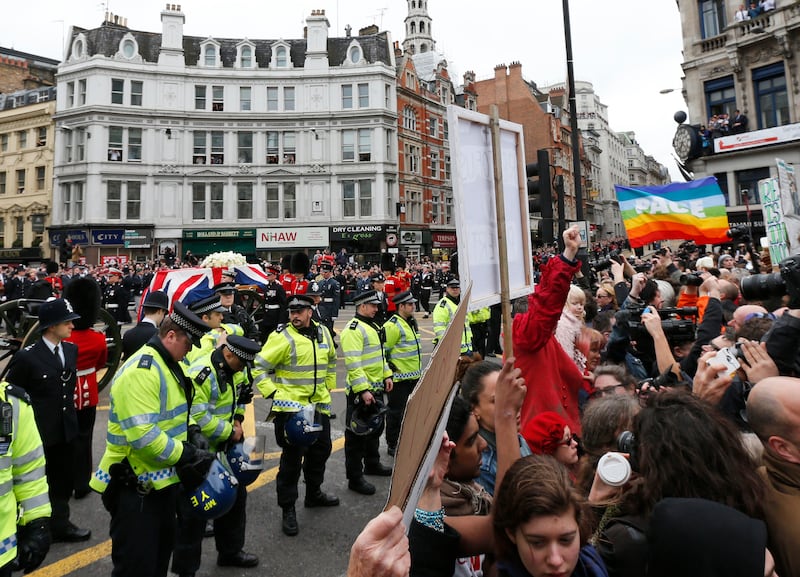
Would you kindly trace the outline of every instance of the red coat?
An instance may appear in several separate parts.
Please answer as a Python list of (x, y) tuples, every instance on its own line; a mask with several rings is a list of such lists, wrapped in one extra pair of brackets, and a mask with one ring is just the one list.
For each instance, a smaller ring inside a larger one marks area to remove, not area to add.
[(392, 274), (385, 277), (385, 281), (384, 292), (386, 293), (387, 301), (387, 306), (388, 316), (390, 316), (398, 309), (392, 299), (395, 295), (408, 289), (403, 279), (393, 274)]
[(108, 351), (105, 336), (93, 329), (74, 329), (68, 341), (78, 346), (78, 354), (76, 366), (77, 374), (76, 386), (74, 393), (74, 406), (78, 410), (98, 405), (98, 391), (96, 371), (104, 367), (107, 361)]
[(521, 427), (536, 414), (546, 411), (554, 411), (564, 417), (573, 433), (580, 433), (580, 422), (578, 402), (579, 390), (585, 386), (581, 373), (572, 359), (567, 355), (554, 336), (554, 332), (563, 309), (574, 273), (579, 269), (580, 263), (572, 264), (559, 256), (550, 259), (543, 267), (541, 279), (534, 293), (528, 296), (528, 311), (514, 316), (512, 327), (514, 356), (527, 386), (527, 394), (521, 410)]

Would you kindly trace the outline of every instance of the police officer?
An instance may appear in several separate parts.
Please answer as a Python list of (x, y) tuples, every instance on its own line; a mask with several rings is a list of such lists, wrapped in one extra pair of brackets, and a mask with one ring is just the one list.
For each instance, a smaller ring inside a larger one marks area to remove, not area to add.
[(333, 324), (338, 317), (339, 309), (339, 302), (341, 290), (341, 285), (333, 276), (333, 265), (327, 261), (322, 261), (320, 266), (322, 270), (322, 279), (317, 282), (321, 300), (319, 306), (320, 312), (320, 316), (327, 321), (326, 325), (334, 336)]
[(491, 314), (489, 307), (484, 307), (471, 311), (467, 315), (467, 321), (469, 324), (472, 335), (472, 350), (479, 354), (482, 360), (486, 355), (486, 349), (488, 334), (488, 325)]
[(166, 576), (175, 536), (176, 508), (179, 482), (189, 491), (200, 485), (214, 460), (214, 455), (187, 442), (193, 387), (179, 362), (210, 328), (181, 303), (176, 302), (172, 312), (159, 327), (159, 333), (125, 362), (111, 385), (109, 418), (105, 452), (90, 483), (91, 487), (102, 494), (104, 505), (111, 515), (113, 577)]
[(287, 312), (287, 296), (282, 284), (277, 280), (280, 273), (280, 267), (273, 265), (267, 265), (265, 268), (265, 273), (267, 277), (267, 283), (264, 288), (264, 314), (261, 329), (261, 342), (265, 342), (270, 334), (281, 324), (286, 323), (288, 319)]
[[(380, 302), (375, 291), (368, 291), (355, 298), (356, 316), (342, 332), (341, 344), (347, 367), (347, 423), (351, 422), (354, 409), (359, 405), (383, 405), (383, 391), (391, 392), (393, 385), (392, 372), (385, 358), (383, 330), (375, 321)], [(379, 446), (382, 427), (365, 435), (358, 435), (349, 428), (345, 430), (345, 464), (349, 489), (364, 495), (375, 494), (375, 486), (365, 480), (364, 475), (390, 476), (392, 469), (380, 463)]]
[[(256, 357), (254, 373), (254, 383), (265, 398), (273, 398), (272, 412), (274, 417), (276, 443), (283, 449), (276, 484), (278, 503), (282, 510), (282, 530), (286, 535), (293, 536), (299, 533), (295, 507), (298, 496), (297, 484), (302, 469), (306, 484), (305, 507), (330, 507), (339, 505), (339, 499), (322, 491), (326, 463), (332, 451), (330, 427), (331, 400), (330, 391), (336, 387), (336, 355), (331, 334), (325, 327), (312, 320), (313, 298), (307, 295), (294, 295), (288, 304), (290, 324), (280, 326), (270, 336)], [(292, 444), (286, 434), (287, 422), (309, 405), (313, 405), (314, 424), (319, 428), (317, 438), (301, 444)]]
[(66, 299), (55, 299), (41, 304), (38, 311), (41, 336), (35, 343), (17, 352), (11, 361), (7, 378), (9, 382), (23, 388), (31, 398), (33, 409), (44, 450), (52, 514), (51, 531), (54, 542), (75, 542), (89, 540), (92, 531), (77, 527), (70, 520), (69, 500), (73, 491), (75, 442), (78, 434), (78, 419), (73, 400), (76, 382), (77, 345), (63, 341), (72, 334), (73, 320), (79, 317)]
[(203, 320), (210, 329), (201, 339), (199, 346), (194, 346), (186, 356), (186, 364), (191, 364), (199, 357), (224, 343), (227, 335), (236, 334), (243, 337), (243, 330), (237, 325), (223, 324), (223, 314), (226, 310), (222, 307), (219, 295), (215, 294), (209, 297), (196, 301), (190, 305), (190, 310)]
[(242, 328), (245, 337), (255, 340), (259, 338), (259, 332), (255, 323), (243, 306), (234, 302), (237, 291), (235, 283), (229, 281), (219, 283), (212, 288), (219, 295), (222, 307), (226, 310), (223, 313), (223, 323), (231, 325), (237, 325)]
[[(433, 341), (434, 346), (436, 346), (455, 315), (456, 310), (460, 302), (460, 281), (457, 279), (451, 279), (446, 284), (446, 293), (444, 297), (440, 299), (433, 311), (433, 327), (435, 335)], [(461, 336), (461, 340), (460, 355), (472, 356), (472, 333), (469, 325), (466, 321)]]
[[(259, 344), (242, 336), (229, 335), (224, 345), (199, 357), (188, 369), (188, 376), (194, 381), (194, 396), (191, 407), (191, 414), (207, 443), (205, 448), (213, 452), (224, 451), (228, 445), (243, 441), (244, 406), (252, 400), (252, 386), (248, 370), (260, 348)], [(237, 486), (236, 502), (228, 512), (214, 520), (214, 533), (218, 555), (217, 562), (218, 566), (255, 567), (260, 562), (257, 556), (243, 551), (245, 538), (247, 493), (244, 483)], [(206, 524), (205, 520), (192, 516), (189, 500), (181, 500), (178, 507), (178, 530), (172, 564), (172, 572), (185, 576), (194, 575), (200, 566), (202, 543)]]
[(5, 513), (0, 519), (0, 577), (11, 577), (12, 568), (15, 564), (26, 573), (33, 571), (42, 563), (50, 547), (49, 518), (51, 514), (42, 443), (28, 395), (21, 388), (0, 381), (0, 509)]
[(103, 293), (103, 306), (119, 324), (123, 324), (131, 322), (131, 318), (128, 310), (128, 306), (131, 296), (129, 291), (125, 289), (121, 282), (122, 273), (119, 269), (113, 268), (108, 268), (108, 281)]
[(142, 304), (143, 319), (132, 328), (126, 331), (122, 338), (123, 359), (127, 359), (134, 353), (143, 346), (158, 332), (158, 328), (169, 311), (169, 297), (164, 291), (149, 291)]
[(385, 276), (381, 273), (375, 273), (370, 277), (371, 287), (372, 287), (371, 292), (375, 292), (374, 297), (377, 303), (378, 309), (374, 317), (374, 321), (378, 326), (382, 326), (389, 316), (388, 311), (388, 296), (384, 289), (386, 280)]
[(388, 409), (386, 415), (386, 437), (389, 456), (395, 456), (403, 415), (408, 398), (420, 378), (422, 360), (418, 326), (414, 314), (417, 301), (408, 290), (394, 296), (396, 311), (384, 325), (386, 358), (392, 371), (393, 388), (388, 394)]

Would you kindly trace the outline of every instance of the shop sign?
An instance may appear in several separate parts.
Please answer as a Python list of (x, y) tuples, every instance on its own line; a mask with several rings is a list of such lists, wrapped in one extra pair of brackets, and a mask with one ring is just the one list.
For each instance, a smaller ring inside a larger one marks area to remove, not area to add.
[(386, 231), (386, 226), (380, 225), (359, 225), (335, 226), (330, 228), (330, 241), (339, 241), (354, 240), (352, 241), (381, 239)]
[(91, 231), (92, 243), (94, 245), (115, 246), (119, 246), (123, 245), (124, 239), (124, 230), (120, 229), (94, 230)]
[(271, 227), (256, 229), (256, 249), (263, 249), (319, 248), (329, 247), (329, 231), (327, 227)]
[(57, 247), (61, 245), (63, 239), (67, 239), (73, 245), (89, 245), (89, 236), (87, 230), (68, 230), (64, 231), (52, 231), (50, 234), (50, 246)]
[(434, 232), (431, 234), (432, 242), (432, 246), (435, 248), (457, 248), (457, 236), (455, 232)]
[(200, 230), (183, 230), (183, 239), (206, 240), (241, 239), (254, 239), (256, 236), (256, 229), (237, 229), (227, 230), (204, 229)]
[(125, 229), (123, 239), (125, 248), (150, 248), (153, 241), (153, 231), (150, 229)]
[(45, 229), (45, 216), (40, 214), (35, 214), (31, 216), (32, 226), (32, 231), (35, 233), (43, 233)]
[(107, 255), (100, 257), (100, 264), (105, 267), (110, 267), (127, 266), (129, 263), (128, 255)]
[(402, 230), (400, 236), (401, 244), (408, 245), (419, 245), (423, 243), (423, 234), (421, 230)]

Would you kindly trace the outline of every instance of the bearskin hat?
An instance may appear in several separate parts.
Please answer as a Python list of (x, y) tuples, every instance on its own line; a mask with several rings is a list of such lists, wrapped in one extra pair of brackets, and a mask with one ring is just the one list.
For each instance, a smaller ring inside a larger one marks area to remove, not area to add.
[(282, 271), (287, 270), (291, 271), (291, 259), (292, 259), (291, 255), (286, 255), (281, 258), (281, 261), (280, 266)]
[(291, 257), (290, 270), (292, 274), (299, 274), (306, 276), (310, 271), (310, 260), (307, 254), (303, 252), (296, 252)]
[(395, 261), (397, 268), (400, 268), (405, 269), (407, 265), (407, 260), (405, 255), (399, 252), (396, 256)]
[(396, 270), (394, 260), (392, 254), (385, 252), (381, 254), (380, 267), (381, 271), (388, 271), (393, 274)]
[(46, 265), (46, 271), (48, 275), (52, 275), (58, 272), (59, 268), (59, 264), (53, 261), (48, 261)]
[(67, 285), (64, 291), (64, 298), (69, 301), (72, 306), (75, 313), (80, 315), (80, 318), (73, 321), (74, 328), (82, 330), (92, 327), (98, 319), (101, 306), (101, 291), (98, 283), (92, 277), (74, 277)]

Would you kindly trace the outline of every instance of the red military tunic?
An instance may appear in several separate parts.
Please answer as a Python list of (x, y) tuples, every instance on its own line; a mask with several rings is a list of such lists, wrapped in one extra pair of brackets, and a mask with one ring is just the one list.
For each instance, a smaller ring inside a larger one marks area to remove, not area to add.
[(77, 375), (76, 385), (74, 393), (74, 403), (76, 410), (92, 407), (98, 405), (98, 391), (96, 371), (104, 367), (107, 361), (108, 351), (105, 335), (90, 328), (88, 329), (74, 329), (68, 341), (78, 346), (78, 356), (76, 365)]

